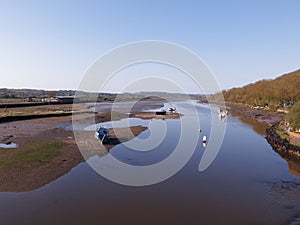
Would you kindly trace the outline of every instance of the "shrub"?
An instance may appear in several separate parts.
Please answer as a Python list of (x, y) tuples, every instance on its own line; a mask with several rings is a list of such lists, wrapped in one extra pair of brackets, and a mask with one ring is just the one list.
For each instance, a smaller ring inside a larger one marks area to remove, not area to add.
[(287, 121), (289, 122), (290, 126), (293, 130), (299, 130), (300, 128), (300, 101), (296, 103), (291, 108), (287, 116)]

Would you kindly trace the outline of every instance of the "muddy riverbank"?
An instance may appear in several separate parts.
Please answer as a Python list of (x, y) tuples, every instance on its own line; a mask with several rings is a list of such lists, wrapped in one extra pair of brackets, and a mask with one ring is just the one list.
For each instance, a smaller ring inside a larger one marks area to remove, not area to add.
[(288, 140), (281, 137), (277, 132), (278, 127), (281, 121), (285, 118), (283, 113), (263, 110), (252, 109), (247, 106), (239, 104), (227, 104), (228, 108), (232, 115), (240, 116), (242, 121), (245, 119), (252, 119), (268, 126), (263, 133), (265, 135), (266, 139), (271, 146), (273, 150), (279, 154), (288, 164), (290, 172), (300, 177), (300, 147), (291, 143), (293, 142), (298, 143), (299, 141), (298, 137), (292, 136), (291, 141)]
[(277, 132), (279, 124), (280, 123), (273, 125), (269, 128), (266, 129), (266, 139), (270, 145), (271, 145), (273, 150), (277, 152), (287, 163), (288, 164), (290, 173), (295, 174), (295, 175), (300, 177), (300, 146), (295, 145), (290, 143), (292, 142), (281, 137)]
[(168, 113), (164, 115), (156, 115), (155, 112), (134, 112), (136, 113), (132, 113), (131, 112), (130, 117), (134, 118), (147, 119), (178, 119), (182, 116), (183, 116), (182, 114), (178, 113)]
[(229, 111), (235, 115), (239, 115), (245, 118), (249, 118), (254, 119), (262, 123), (266, 124), (270, 126), (278, 123), (284, 119), (284, 113), (270, 111), (264, 110), (253, 109), (245, 105), (241, 104), (226, 103), (226, 105)]
[[(72, 129), (64, 129), (67, 127), (72, 127), (72, 119), (86, 126), (97, 123), (106, 122), (113, 120), (119, 120), (124, 118), (161, 119), (178, 119), (181, 115), (176, 113), (156, 116), (154, 112), (140, 112), (144, 109), (162, 108), (163, 104), (160, 100), (159, 102), (144, 102), (136, 104), (134, 109), (134, 113), (127, 114), (120, 112), (114, 112), (108, 111), (96, 114), (88, 112), (79, 113), (74, 118), (70, 115), (53, 117), (54, 116), (47, 117), (46, 115), (41, 118), (35, 115), (31, 118), (26, 118), (26, 120), (10, 120), (13, 122), (8, 122), (0, 123), (0, 143), (6, 144), (13, 143), (18, 144), (17, 148), (0, 149), (0, 192), (21, 192), (33, 190), (43, 186), (63, 175), (67, 173), (78, 164), (97, 154), (103, 156), (108, 153), (110, 149), (119, 144), (130, 140), (148, 128), (141, 126), (135, 126), (120, 128), (110, 129), (110, 136), (111, 140), (109, 144), (103, 146), (94, 136), (94, 131), (80, 131), (79, 139), (75, 139)], [(82, 155), (78, 148), (78, 142), (82, 141), (90, 140), (91, 151)], [(37, 111), (36, 108), (27, 110)]]
[[(67, 173), (73, 168), (84, 160), (75, 140), (73, 132), (60, 128), (51, 128), (39, 132), (35, 131), (35, 134), (26, 136), (14, 136), (9, 139), (18, 145), (18, 147), (14, 149), (0, 149), (0, 163), (3, 167), (0, 167), (0, 192), (21, 192), (33, 190), (43, 186), (63, 175)], [(148, 128), (140, 126), (134, 126), (130, 127), (131, 133), (127, 132), (127, 128), (118, 128), (118, 138), (115, 132), (111, 129), (111, 143), (105, 146), (105, 151), (108, 153), (111, 148), (120, 143), (132, 139)], [(87, 136), (95, 141), (95, 147), (100, 149), (103, 146), (93, 137), (95, 132), (83, 132), (83, 137)], [(47, 150), (53, 144), (58, 144), (56, 148)], [(39, 127), (38, 130), (44, 130)], [(38, 123), (38, 121), (34, 121), (34, 123)], [(55, 155), (51, 153), (55, 151)], [(92, 157), (93, 153), (89, 156)]]

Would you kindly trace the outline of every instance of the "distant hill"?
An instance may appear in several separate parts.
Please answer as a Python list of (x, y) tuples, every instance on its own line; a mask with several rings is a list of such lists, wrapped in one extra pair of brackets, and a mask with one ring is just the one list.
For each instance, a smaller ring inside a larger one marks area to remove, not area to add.
[(135, 100), (149, 100), (168, 99), (177, 100), (186, 99), (187, 95), (192, 99), (197, 99), (201, 95), (191, 94), (172, 93), (160, 92), (148, 92), (126, 93), (119, 94), (113, 93), (97, 93), (80, 91), (76, 92), (75, 90), (53, 90), (51, 91), (47, 90), (25, 89), (14, 89), (0, 88), (0, 103), (15, 103), (27, 101), (30, 99), (30, 101), (38, 102), (42, 101), (43, 98), (47, 98), (57, 96), (72, 96), (76, 93), (79, 98), (83, 101), (93, 101), (97, 98), (97, 101), (113, 101), (117, 98), (118, 101)]
[[(247, 85), (242, 87), (229, 89), (222, 92), (226, 102), (230, 102), (241, 103), (252, 105), (263, 105), (267, 103), (270, 104), (275, 104), (289, 102), (300, 101), (300, 70), (298, 70), (284, 75), (272, 80), (261, 80), (257, 82), (253, 83)], [(211, 96), (212, 100), (218, 101), (218, 94), (214, 94), (216, 95)]]
[(64, 90), (52, 91), (33, 89), (14, 89), (0, 88), (0, 98), (17, 98), (36, 97), (46, 97), (50, 95), (65, 96), (67, 96), (74, 95), (75, 91), (69, 90)]

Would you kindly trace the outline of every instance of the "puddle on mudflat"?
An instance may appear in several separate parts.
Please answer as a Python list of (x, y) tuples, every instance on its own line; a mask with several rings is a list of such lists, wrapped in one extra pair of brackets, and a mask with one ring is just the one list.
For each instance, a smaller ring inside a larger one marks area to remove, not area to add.
[(0, 143), (0, 148), (6, 148), (7, 149), (16, 148), (19, 146), (15, 143), (11, 143), (7, 144), (3, 143)]

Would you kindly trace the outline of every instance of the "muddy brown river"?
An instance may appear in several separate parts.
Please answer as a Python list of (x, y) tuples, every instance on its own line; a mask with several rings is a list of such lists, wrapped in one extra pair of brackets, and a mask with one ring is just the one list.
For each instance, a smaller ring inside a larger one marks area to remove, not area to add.
[[(205, 134), (208, 138), (208, 145), (210, 140), (211, 117), (217, 117), (217, 107), (211, 111), (205, 104), (193, 103), (199, 115), (195, 115), (189, 110), (192, 106), (186, 103), (178, 103), (177, 108), (187, 122), (195, 116), (199, 116), (201, 124), (201, 134), (196, 130), (191, 130), (191, 138), (201, 136), (189, 161), (173, 176), (161, 182), (147, 186), (127, 186), (110, 181), (97, 173), (85, 162), (78, 165), (67, 174), (39, 189), (22, 193), (0, 193), (0, 225), (28, 224), (33, 225), (38, 224), (61, 225), (72, 224), (76, 225), (91, 224), (116, 225), (123, 224), (172, 225), (191, 224), (220, 225), (224, 224), (263, 225), (270, 224), (274, 225), (299, 224), (300, 208), (300, 177), (289, 169), (288, 163), (278, 154), (271, 147), (264, 138), (264, 125), (250, 120), (243, 120), (238, 117), (229, 115), (224, 121), (219, 120), (218, 123), (226, 123), (225, 135), (220, 150), (210, 166), (205, 171), (199, 172), (199, 164), (207, 149), (202, 145), (201, 138)], [(167, 158), (171, 155), (180, 137), (181, 126), (180, 119), (155, 121), (131, 118), (114, 125), (121, 126), (125, 123), (132, 125), (144, 125), (152, 127), (130, 141), (134, 143), (135, 139), (146, 140), (157, 126), (164, 126), (166, 131), (163, 141), (150, 151), (136, 151), (123, 144), (117, 145), (110, 151), (109, 155), (127, 164), (141, 167), (157, 163)], [(105, 165), (108, 155), (101, 157), (96, 155), (89, 160)], [(191, 146), (187, 145), (179, 150), (186, 151)], [(113, 124), (106, 123), (107, 128)]]

